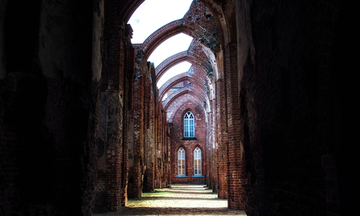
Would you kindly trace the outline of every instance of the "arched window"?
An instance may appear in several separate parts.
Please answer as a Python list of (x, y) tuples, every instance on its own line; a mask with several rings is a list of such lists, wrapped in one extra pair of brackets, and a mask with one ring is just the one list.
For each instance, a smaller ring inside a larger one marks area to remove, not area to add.
[(195, 147), (194, 154), (194, 175), (201, 175), (201, 150), (197, 147), (196, 149)]
[(180, 148), (178, 151), (178, 175), (185, 175), (185, 152), (183, 148)]
[(187, 137), (194, 137), (194, 116), (189, 110), (184, 116), (184, 135), (185, 139)]

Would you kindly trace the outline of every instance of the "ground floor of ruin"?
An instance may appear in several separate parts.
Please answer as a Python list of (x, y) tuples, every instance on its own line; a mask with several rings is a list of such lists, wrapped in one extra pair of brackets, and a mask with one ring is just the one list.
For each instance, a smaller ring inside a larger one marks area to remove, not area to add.
[(227, 199), (219, 199), (216, 193), (204, 185), (178, 184), (172, 184), (170, 188), (158, 188), (153, 192), (143, 193), (142, 198), (140, 199), (129, 199), (127, 206), (122, 208), (119, 212), (114, 213), (94, 214), (94, 216), (105, 216), (128, 215), (235, 215), (246, 216), (245, 211), (228, 209)]

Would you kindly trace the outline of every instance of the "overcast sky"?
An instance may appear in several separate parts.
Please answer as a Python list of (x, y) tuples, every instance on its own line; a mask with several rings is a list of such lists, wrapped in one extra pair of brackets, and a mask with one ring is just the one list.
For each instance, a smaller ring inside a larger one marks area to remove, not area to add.
[[(132, 43), (141, 43), (156, 30), (170, 22), (183, 18), (183, 17), (190, 7), (192, 0), (145, 0), (134, 13), (130, 19), (129, 22), (133, 30), (133, 34)], [(182, 33), (170, 38), (157, 47), (147, 60), (154, 63), (155, 67), (168, 57), (182, 51), (187, 50), (193, 38)], [(158, 88), (171, 77), (183, 72), (187, 72), (192, 64), (185, 62), (182, 63), (178, 64), (167, 71), (157, 83)]]

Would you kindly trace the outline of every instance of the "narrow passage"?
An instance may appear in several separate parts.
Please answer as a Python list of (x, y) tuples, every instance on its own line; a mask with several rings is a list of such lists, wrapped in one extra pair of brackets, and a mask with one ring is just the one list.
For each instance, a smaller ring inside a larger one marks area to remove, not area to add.
[(218, 199), (216, 193), (214, 193), (204, 185), (172, 184), (171, 188), (167, 188), (155, 189), (155, 192), (143, 193), (143, 197), (140, 199), (129, 199), (127, 207), (124, 207), (121, 211), (116, 213), (94, 214), (94, 216), (127, 215), (239, 215), (246, 216), (245, 211), (227, 209), (227, 199)]

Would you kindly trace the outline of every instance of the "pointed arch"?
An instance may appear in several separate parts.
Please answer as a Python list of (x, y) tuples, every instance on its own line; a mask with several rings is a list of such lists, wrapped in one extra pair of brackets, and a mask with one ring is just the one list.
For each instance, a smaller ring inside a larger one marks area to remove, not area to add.
[(177, 154), (177, 169), (178, 167), (177, 172), (179, 173), (177, 173), (179, 177), (181, 176), (185, 176), (186, 174), (186, 163), (185, 165), (186, 159), (186, 154), (185, 150), (182, 146), (178, 149)]
[(202, 152), (200, 148), (198, 146), (194, 149), (193, 153), (194, 151), (194, 175), (202, 175), (202, 155), (201, 157)]
[(159, 101), (162, 100), (162, 99), (167, 92), (174, 86), (181, 82), (185, 81), (189, 81), (197, 86), (204, 92), (206, 91), (206, 90), (205, 86), (200, 84), (200, 81), (190, 76), (187, 76), (186, 73), (182, 73), (182, 74), (177, 75), (170, 79), (161, 86), (159, 90)]
[(202, 74), (205, 75), (210, 71), (212, 70), (211, 64), (206, 56), (202, 58), (197, 56), (192, 52), (189, 52), (189, 50), (181, 52), (180, 52), (169, 57), (159, 64), (156, 68), (156, 74), (157, 80), (161, 80), (159, 79), (172, 67), (180, 63), (185, 61), (190, 63), (194, 66), (197, 67)]
[(179, 97), (187, 93), (192, 95), (200, 101), (197, 102), (201, 103), (206, 100), (203, 93), (199, 92), (197, 89), (193, 88), (186, 87), (186, 88), (181, 89), (178, 91), (174, 93), (163, 102), (163, 110), (165, 110), (166, 111), (169, 106)]
[(195, 137), (195, 116), (191, 111), (187, 111), (183, 117), (184, 121), (184, 138), (191, 138)]
[(176, 35), (180, 33), (183, 33), (188, 35), (192, 37), (197, 37), (196, 31), (189, 25), (184, 25), (184, 23), (183, 19), (179, 19), (169, 23), (160, 28), (148, 37), (141, 46), (141, 48), (144, 52), (145, 54), (144, 58), (147, 59), (156, 48), (163, 42), (169, 38)]

